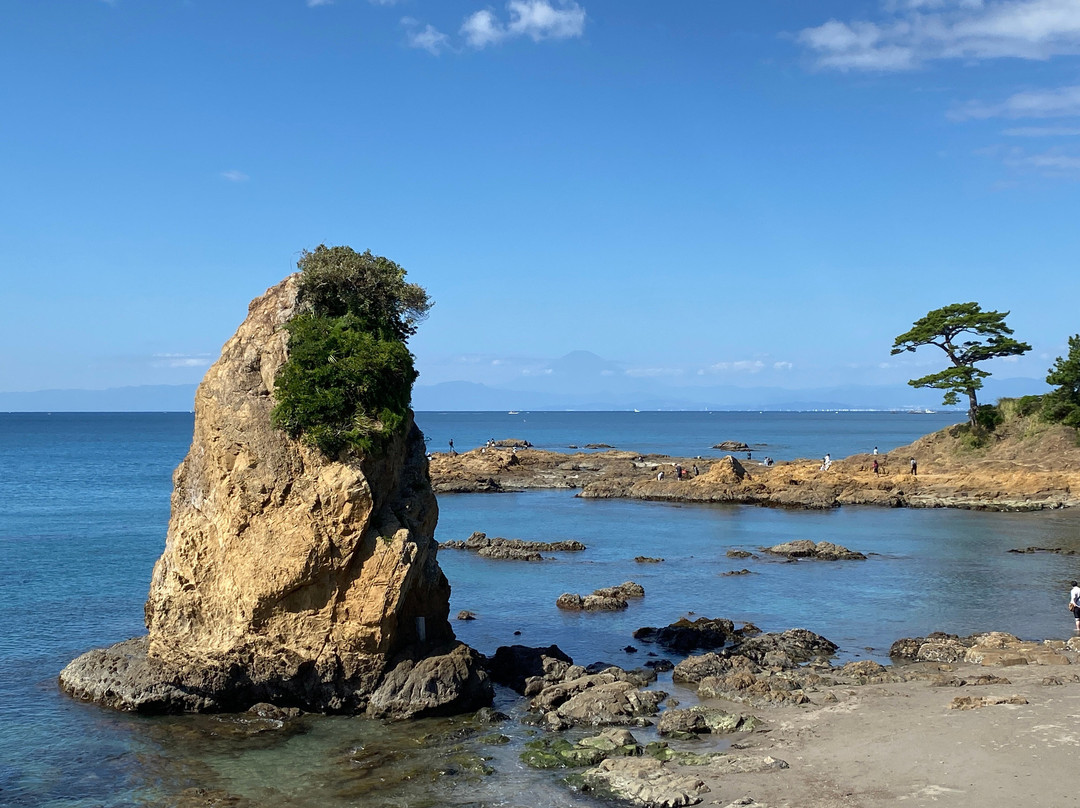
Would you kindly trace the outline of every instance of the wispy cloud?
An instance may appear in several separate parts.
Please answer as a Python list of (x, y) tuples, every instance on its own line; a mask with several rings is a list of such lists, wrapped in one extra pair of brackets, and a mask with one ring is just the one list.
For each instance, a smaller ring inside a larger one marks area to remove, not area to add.
[(548, 0), (511, 0), (507, 4), (508, 19), (504, 21), (489, 9), (478, 11), (467, 17), (459, 30), (469, 47), (480, 49), (512, 38), (527, 37), (536, 42), (551, 39), (567, 39), (583, 36), (587, 14), (584, 8), (571, 0), (560, 0), (556, 6)]
[(430, 24), (420, 27), (418, 22), (414, 18), (406, 17), (401, 22), (407, 29), (407, 40), (410, 47), (426, 50), (433, 55), (439, 55), (451, 47), (449, 37)]
[(914, 69), (930, 61), (948, 59), (976, 60), (1006, 58), (1045, 60), (1055, 56), (1080, 54), (1080, 3), (1074, 0), (895, 0), (885, 0), (879, 20), (830, 20), (819, 26), (802, 30), (796, 38), (813, 53), (817, 67), (841, 70), (897, 71)]
[(231, 182), (246, 182), (251, 178), (246, 174), (237, 170), (229, 170), (221, 172), (221, 176), (225, 179)]
[(728, 373), (732, 372), (741, 373), (758, 373), (766, 367), (765, 363), (760, 360), (738, 360), (729, 362), (727, 361), (715, 363), (707, 368), (707, 371), (713, 373)]
[(1005, 164), (1013, 168), (1033, 170), (1041, 174), (1051, 176), (1080, 176), (1080, 155), (1056, 150), (1033, 154), (1024, 153), (1008, 155), (1004, 160)]
[(977, 150), (974, 154), (996, 160), (1019, 175), (1036, 175), (1052, 178), (1070, 180), (1080, 179), (1080, 149), (1058, 147), (1035, 152), (1019, 146), (1007, 146), (1000, 144)]
[(163, 354), (155, 354), (152, 358), (152, 364), (156, 367), (184, 368), (197, 367), (205, 367), (211, 365), (211, 359), (209, 355), (203, 354), (198, 354), (194, 355), (174, 353), (165, 353)]
[(1073, 137), (1080, 136), (1080, 128), (1070, 127), (1017, 127), (1003, 130), (1003, 134), (1010, 137)]
[(950, 113), (950, 117), (956, 120), (999, 118), (1040, 118), (1080, 116), (1080, 84), (1053, 89), (1021, 92), (1014, 94), (1003, 101), (995, 104), (973, 101), (966, 104)]
[(317, 7), (329, 5), (333, 4), (334, 0), (307, 0), (306, 5), (309, 7)]

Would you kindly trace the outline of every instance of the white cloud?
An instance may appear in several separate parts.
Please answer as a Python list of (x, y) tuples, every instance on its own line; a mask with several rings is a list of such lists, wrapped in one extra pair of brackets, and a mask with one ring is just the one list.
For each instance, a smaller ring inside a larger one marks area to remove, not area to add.
[(329, 5), (333, 4), (334, 0), (307, 0), (306, 5), (309, 7), (317, 7)]
[(203, 354), (193, 355), (166, 353), (154, 355), (152, 364), (156, 367), (185, 368), (192, 367), (205, 367), (210, 365), (211, 361), (209, 355)]
[(547, 0), (509, 0), (507, 7), (509, 19), (505, 22), (501, 20), (490, 10), (480, 10), (467, 17), (461, 27), (460, 32), (469, 46), (479, 49), (512, 38), (525, 36), (536, 42), (549, 39), (565, 39), (583, 36), (586, 17), (585, 9), (572, 0), (557, 0), (558, 6)]
[(765, 368), (765, 363), (760, 360), (740, 360), (731, 362), (719, 362), (712, 365), (708, 368), (709, 372), (716, 373), (736, 372), (747, 373), (757, 373)]
[(506, 36), (506, 30), (500, 25), (492, 12), (488, 10), (480, 10), (469, 16), (462, 25), (460, 31), (470, 46), (476, 48), (481, 48), (500, 41)]
[(814, 53), (817, 66), (830, 69), (888, 71), (909, 70), (933, 60), (1015, 58), (1045, 60), (1055, 56), (1080, 54), (1080, 2), (1072, 0), (888, 0), (882, 5), (886, 18), (876, 22), (831, 20), (819, 26), (802, 30), (797, 39)]
[(949, 114), (955, 120), (998, 118), (1039, 118), (1080, 116), (1080, 84), (1047, 90), (1029, 91), (1014, 94), (998, 104), (985, 104), (981, 102), (971, 102)]
[(773, 364), (774, 370), (783, 371), (787, 371), (793, 369), (794, 366), (793, 363), (786, 361), (778, 361)]
[(1003, 134), (1007, 136), (1016, 137), (1071, 137), (1080, 136), (1080, 128), (1060, 127), (1019, 127), (1004, 130)]
[(251, 178), (241, 171), (235, 170), (229, 170), (221, 172), (221, 176), (225, 179), (231, 182), (246, 182)]
[[(449, 37), (428, 23), (423, 29), (408, 31), (407, 36), (410, 47), (423, 49), (434, 55), (439, 55), (450, 47)], [(406, 26), (414, 23), (409, 17), (401, 20)]]
[(1022, 169), (1032, 169), (1042, 174), (1054, 176), (1059, 175), (1074, 175), (1080, 172), (1080, 156), (1058, 151), (1050, 151), (1038, 154), (1011, 155), (1004, 160), (1005, 164), (1011, 167)]

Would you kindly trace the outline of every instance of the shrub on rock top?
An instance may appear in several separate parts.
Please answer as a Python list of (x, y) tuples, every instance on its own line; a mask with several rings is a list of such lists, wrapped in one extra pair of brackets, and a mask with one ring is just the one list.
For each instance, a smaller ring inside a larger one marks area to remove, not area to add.
[(417, 378), (413, 357), (404, 343), (432, 306), (423, 287), (405, 282), (405, 270), (390, 260), (367, 252), (359, 255), (349, 247), (320, 247), (303, 253), (299, 262), (298, 312), (285, 326), (290, 335), (288, 360), (275, 379), (274, 395), (277, 403), (272, 416), (274, 426), (334, 457), (351, 448), (367, 453), (379, 451), (407, 420), (413, 382)]

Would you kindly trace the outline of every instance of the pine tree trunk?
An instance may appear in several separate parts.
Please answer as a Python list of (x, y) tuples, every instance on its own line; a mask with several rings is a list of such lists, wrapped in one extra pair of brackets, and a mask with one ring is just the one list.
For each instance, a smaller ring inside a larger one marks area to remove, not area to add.
[(969, 409), (968, 414), (969, 422), (972, 428), (977, 428), (978, 424), (977, 418), (978, 414), (978, 404), (975, 390), (968, 390), (969, 402)]

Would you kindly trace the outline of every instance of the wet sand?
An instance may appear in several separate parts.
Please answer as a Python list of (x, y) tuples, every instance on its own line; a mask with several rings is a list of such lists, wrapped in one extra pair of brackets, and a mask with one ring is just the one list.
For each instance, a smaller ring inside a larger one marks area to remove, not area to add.
[[(766, 773), (732, 775), (721, 780), (702, 777), (710, 789), (700, 804), (725, 806), (743, 798), (771, 808), (876, 808), (896, 805), (947, 808), (983, 808), (1010, 805), (1061, 806), (1075, 803), (1080, 777), (1075, 771), (1080, 753), (1080, 679), (1073, 665), (1024, 665), (990, 668), (964, 663), (948, 665), (921, 663), (946, 678), (972, 679), (988, 673), (1008, 679), (1010, 684), (934, 686), (927, 680), (830, 688), (838, 701), (822, 704), (824, 692), (813, 699), (818, 704), (755, 710), (769, 725), (743, 740), (749, 754), (769, 754), (786, 761), (790, 768)], [(990, 704), (972, 709), (949, 709), (955, 698), (1010, 699), (1016, 695), (1028, 703)]]

